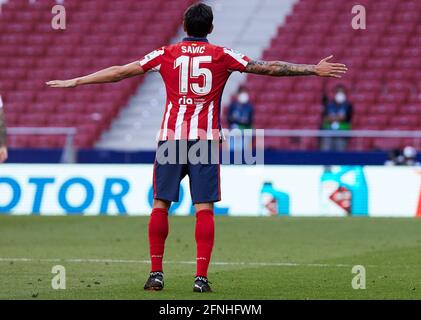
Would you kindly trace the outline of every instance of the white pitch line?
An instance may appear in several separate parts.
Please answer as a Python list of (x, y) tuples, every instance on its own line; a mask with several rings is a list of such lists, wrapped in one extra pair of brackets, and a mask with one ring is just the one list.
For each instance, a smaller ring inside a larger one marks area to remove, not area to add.
[[(32, 258), (0, 258), (0, 262), (57, 262), (80, 263), (102, 263), (125, 264), (148, 264), (151, 262), (148, 260), (135, 260), (113, 259), (73, 259), (45, 258), (40, 259)], [(298, 267), (302, 266), (307, 267), (317, 267), (326, 268), (333, 267), (337, 268), (348, 267), (353, 267), (353, 265), (347, 264), (332, 264), (310, 263), (303, 263), (281, 262), (212, 262), (211, 264), (215, 265), (226, 266), (265, 266), (288, 267)], [(186, 265), (186, 264), (193, 265), (197, 263), (194, 261), (165, 261), (165, 263), (170, 264), (179, 264)]]

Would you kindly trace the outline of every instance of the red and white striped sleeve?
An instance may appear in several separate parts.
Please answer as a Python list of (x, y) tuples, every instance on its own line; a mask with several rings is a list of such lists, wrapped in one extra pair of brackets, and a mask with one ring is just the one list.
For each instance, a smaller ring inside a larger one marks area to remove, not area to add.
[(242, 54), (231, 49), (225, 48), (224, 47), (224, 51), (227, 70), (231, 72), (235, 71), (244, 72), (247, 66), (251, 59), (243, 54)]
[(155, 50), (150, 53), (146, 55), (145, 55), (143, 59), (139, 61), (140, 66), (142, 67), (145, 72), (158, 72), (160, 69), (162, 62), (162, 58), (165, 52), (165, 47), (162, 47), (162, 48)]

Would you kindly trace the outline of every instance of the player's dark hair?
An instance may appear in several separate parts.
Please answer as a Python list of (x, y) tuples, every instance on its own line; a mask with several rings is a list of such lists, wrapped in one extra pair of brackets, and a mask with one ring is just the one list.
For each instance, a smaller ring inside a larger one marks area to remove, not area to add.
[(188, 8), (184, 14), (184, 18), (187, 34), (194, 37), (205, 37), (211, 32), (213, 23), (213, 12), (211, 7), (203, 3), (196, 3)]

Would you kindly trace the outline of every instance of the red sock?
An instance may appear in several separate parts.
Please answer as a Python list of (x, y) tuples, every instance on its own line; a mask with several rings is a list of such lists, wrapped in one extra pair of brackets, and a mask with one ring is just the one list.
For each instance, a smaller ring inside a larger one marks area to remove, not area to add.
[(165, 241), (168, 235), (169, 228), (168, 219), (168, 212), (166, 209), (156, 208), (152, 210), (150, 218), (148, 230), (150, 252), (151, 266), (151, 272), (163, 272), (162, 262), (163, 258), (165, 245)]
[(196, 215), (196, 223), (195, 236), (197, 247), (197, 269), (196, 276), (207, 277), (208, 268), (210, 261), (212, 251), (214, 242), (214, 216), (212, 210), (199, 210)]

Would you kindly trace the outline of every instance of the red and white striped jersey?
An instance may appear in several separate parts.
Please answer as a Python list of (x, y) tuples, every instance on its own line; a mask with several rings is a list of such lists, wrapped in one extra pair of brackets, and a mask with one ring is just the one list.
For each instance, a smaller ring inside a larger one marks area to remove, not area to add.
[(158, 140), (194, 140), (198, 139), (215, 140), (222, 138), (220, 119), (221, 105), (221, 98), (226, 83), (231, 73), (235, 71), (243, 72), (251, 59), (230, 49), (210, 44), (206, 39), (196, 38), (186, 38), (182, 42), (157, 49), (144, 57), (139, 63), (145, 72), (155, 71), (160, 73), (165, 83), (167, 96), (165, 111)]

